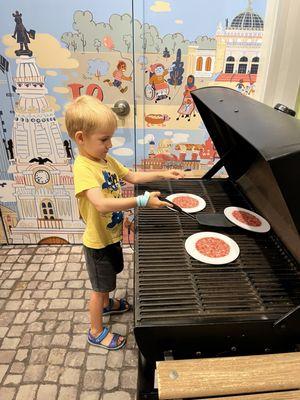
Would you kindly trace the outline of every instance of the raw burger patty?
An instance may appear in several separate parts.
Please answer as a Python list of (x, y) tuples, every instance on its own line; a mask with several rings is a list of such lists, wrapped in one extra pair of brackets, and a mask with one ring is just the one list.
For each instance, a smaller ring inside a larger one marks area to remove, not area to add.
[(243, 211), (233, 211), (232, 215), (235, 218), (240, 222), (249, 225), (247, 226), (257, 227), (262, 225), (261, 221), (255, 216), (247, 212)]
[(212, 237), (204, 237), (206, 238), (199, 239), (196, 243), (196, 249), (202, 254), (208, 257), (217, 258), (219, 257), (223, 257), (228, 255), (230, 251), (230, 247), (227, 243), (220, 239)]
[(178, 196), (173, 199), (173, 203), (174, 203), (180, 207), (183, 208), (193, 208), (198, 206), (199, 204), (198, 200), (195, 199), (188, 196)]

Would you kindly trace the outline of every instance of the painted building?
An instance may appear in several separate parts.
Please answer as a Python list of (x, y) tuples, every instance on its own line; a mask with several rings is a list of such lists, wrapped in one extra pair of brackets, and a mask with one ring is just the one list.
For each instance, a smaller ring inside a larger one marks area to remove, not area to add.
[(227, 18), (224, 28), (220, 22), (217, 28), (215, 39), (207, 40), (203, 41), (203, 45), (193, 46), (188, 46), (188, 71), (198, 77), (211, 77), (217, 73), (216, 82), (248, 82), (251, 84), (255, 83), (260, 61), (260, 51), (262, 43), (264, 26), (263, 19), (252, 9), (252, 1), (249, 0), (248, 8), (244, 11), (238, 14), (229, 25)]
[(14, 180), (15, 197), (18, 211), (18, 223), (12, 230), (13, 243), (73, 243), (79, 242), (83, 229), (83, 225), (80, 219), (74, 194), (72, 169), (62, 142), (59, 125), (55, 116), (54, 110), (50, 108), (46, 98), (47, 90), (45, 86), (45, 77), (40, 74), (34, 57), (22, 56), (16, 58), (17, 68), (15, 80), (16, 92), (21, 96), (16, 106), (12, 132), (12, 137), (15, 152), (10, 160), (9, 172), (13, 174)]

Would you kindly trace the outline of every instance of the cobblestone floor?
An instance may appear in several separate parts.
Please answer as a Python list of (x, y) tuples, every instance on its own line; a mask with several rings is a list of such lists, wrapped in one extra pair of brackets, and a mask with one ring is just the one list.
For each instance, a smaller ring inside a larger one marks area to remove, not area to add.
[[(122, 315), (105, 317), (105, 323), (115, 331), (129, 337), (125, 349), (110, 352), (88, 344), (86, 338), (88, 326), (88, 315), (87, 311), (90, 285), (85, 268), (81, 246), (15, 246), (0, 247), (0, 400), (135, 400), (137, 372), (137, 350), (133, 335), (133, 313), (129, 312)], [(133, 299), (133, 266), (131, 249), (124, 248), (125, 266), (124, 271), (119, 275), (115, 297), (126, 296), (131, 303)]]

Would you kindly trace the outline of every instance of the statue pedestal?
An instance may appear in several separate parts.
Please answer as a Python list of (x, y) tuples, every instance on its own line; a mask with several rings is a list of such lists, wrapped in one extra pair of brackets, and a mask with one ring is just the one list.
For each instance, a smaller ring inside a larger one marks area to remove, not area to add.
[(30, 50), (16, 50), (15, 53), (17, 56), (26, 55), (30, 57), (32, 56), (33, 52)]

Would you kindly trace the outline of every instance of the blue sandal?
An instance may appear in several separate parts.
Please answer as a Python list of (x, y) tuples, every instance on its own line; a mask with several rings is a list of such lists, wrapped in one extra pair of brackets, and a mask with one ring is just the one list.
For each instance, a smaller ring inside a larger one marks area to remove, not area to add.
[(108, 345), (105, 345), (101, 343), (104, 338), (108, 335), (109, 331), (109, 329), (105, 327), (101, 333), (96, 337), (92, 336), (89, 329), (88, 334), (88, 339), (87, 339), (90, 344), (93, 345), (109, 350), (116, 350), (120, 349), (124, 346), (126, 342), (126, 338), (123, 338), (122, 342), (118, 345), (119, 338), (122, 336), (113, 332), (113, 338), (112, 339)]
[(127, 302), (125, 298), (121, 298), (119, 301), (119, 308), (115, 309), (113, 309), (114, 304), (114, 300), (113, 298), (109, 298), (109, 302), (108, 306), (103, 308), (103, 316), (107, 315), (124, 313), (125, 312), (129, 311), (131, 309), (131, 305)]

